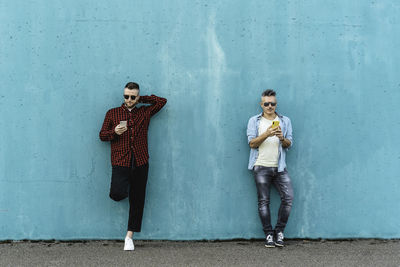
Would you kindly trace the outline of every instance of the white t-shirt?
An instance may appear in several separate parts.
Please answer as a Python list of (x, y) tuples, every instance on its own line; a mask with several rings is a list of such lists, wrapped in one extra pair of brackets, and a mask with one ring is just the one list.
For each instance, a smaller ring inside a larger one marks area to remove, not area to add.
[[(277, 136), (267, 137), (261, 144), (258, 149), (258, 156), (255, 165), (267, 167), (278, 167), (279, 147), (280, 140)], [(273, 120), (269, 120), (264, 117), (261, 117), (258, 132), (259, 136), (263, 133), (271, 126), (273, 121), (278, 121), (277, 117)]]

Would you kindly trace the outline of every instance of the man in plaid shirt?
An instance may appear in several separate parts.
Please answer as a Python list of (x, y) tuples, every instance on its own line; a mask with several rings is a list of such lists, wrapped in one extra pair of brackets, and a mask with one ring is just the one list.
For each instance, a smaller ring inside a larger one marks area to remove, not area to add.
[[(134, 246), (132, 238), (135, 231), (140, 233), (145, 199), (145, 195), (148, 173), (148, 150), (147, 135), (150, 118), (160, 110), (166, 104), (167, 100), (163, 98), (153, 95), (149, 96), (140, 96), (139, 84), (130, 82), (125, 85), (124, 92), (125, 101), (121, 106), (109, 110), (106, 114), (103, 125), (99, 134), (101, 141), (110, 141), (111, 145), (111, 154), (112, 172), (110, 192), (110, 198), (116, 201), (119, 201), (129, 196), (129, 201), (130, 205), (127, 236), (126, 235), (124, 250), (134, 250)], [(151, 104), (145, 106), (135, 107), (139, 103)]]

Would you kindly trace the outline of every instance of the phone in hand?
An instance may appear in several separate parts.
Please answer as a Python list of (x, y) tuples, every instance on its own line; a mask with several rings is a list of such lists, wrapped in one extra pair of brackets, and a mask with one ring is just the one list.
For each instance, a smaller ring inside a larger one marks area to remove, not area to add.
[(127, 121), (120, 121), (120, 125), (123, 127), (127, 127)]
[(276, 128), (279, 127), (279, 121), (273, 121), (272, 124), (272, 128)]

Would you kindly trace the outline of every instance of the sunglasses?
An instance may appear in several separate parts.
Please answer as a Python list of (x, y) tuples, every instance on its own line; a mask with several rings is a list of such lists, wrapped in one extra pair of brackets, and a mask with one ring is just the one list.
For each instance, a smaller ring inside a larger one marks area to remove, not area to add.
[(137, 99), (136, 98), (136, 96), (132, 95), (124, 95), (124, 98), (127, 99), (131, 98), (133, 100)]
[(274, 107), (275, 105), (276, 107), (276, 103), (274, 102), (264, 102), (263, 106), (264, 105), (266, 107), (268, 107), (270, 105)]

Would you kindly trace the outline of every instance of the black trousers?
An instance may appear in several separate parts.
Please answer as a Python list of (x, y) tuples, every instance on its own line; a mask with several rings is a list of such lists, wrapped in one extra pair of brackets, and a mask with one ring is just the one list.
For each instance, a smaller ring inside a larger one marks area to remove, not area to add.
[(110, 192), (110, 198), (116, 201), (122, 200), (129, 196), (129, 210), (128, 231), (139, 232), (141, 231), (142, 220), (145, 200), (146, 187), (148, 176), (148, 169), (149, 167), (147, 163), (146, 165), (138, 166), (127, 167), (115, 166), (112, 167), (112, 174)]

